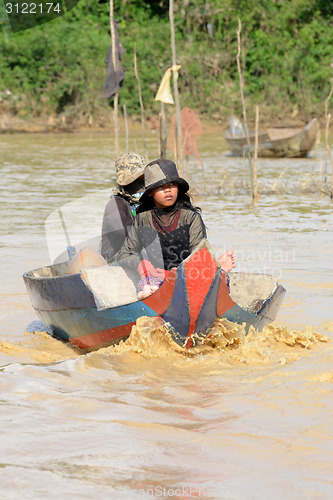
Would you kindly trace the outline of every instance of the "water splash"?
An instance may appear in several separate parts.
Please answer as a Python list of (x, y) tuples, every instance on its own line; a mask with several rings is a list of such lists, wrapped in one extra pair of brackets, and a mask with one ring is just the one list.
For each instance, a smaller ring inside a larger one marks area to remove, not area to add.
[(22, 341), (13, 343), (5, 339), (0, 339), (0, 352), (11, 356), (17, 358), (21, 361), (34, 361), (43, 364), (52, 363), (79, 356), (80, 354), (77, 350), (70, 345), (60, 341), (52, 337), (45, 331), (37, 331), (31, 332), (25, 331)]
[(137, 321), (128, 339), (116, 346), (104, 350), (112, 355), (121, 354), (125, 352), (134, 352), (149, 358), (159, 357), (164, 359), (168, 357), (175, 364), (187, 362), (199, 363), (203, 358), (227, 364), (240, 364), (253, 365), (273, 363), (285, 364), (306, 355), (306, 351), (315, 349), (319, 344), (330, 342), (329, 338), (319, 334), (310, 326), (306, 326), (303, 331), (291, 330), (283, 326), (267, 325), (262, 332), (258, 332), (252, 326), (247, 336), (243, 325), (234, 324), (224, 319), (219, 319), (202, 342), (191, 349), (182, 348), (174, 342), (167, 326), (163, 325), (155, 318), (141, 317)]
[[(151, 318), (143, 316), (139, 318), (134, 326), (128, 339), (117, 345), (97, 350), (95, 355), (106, 354), (110, 356), (117, 356), (127, 353), (135, 353), (145, 358), (160, 358), (176, 365), (190, 364), (197, 365), (204, 361), (228, 365), (247, 365), (284, 364), (295, 360), (307, 355), (307, 351), (316, 349), (320, 344), (330, 342), (330, 338), (317, 333), (312, 326), (307, 326), (301, 331), (289, 329), (285, 326), (267, 325), (262, 332), (257, 332), (252, 326), (247, 336), (243, 325), (234, 324), (225, 319), (218, 319), (204, 340), (191, 349), (187, 349), (176, 344), (167, 325), (163, 325), (158, 318)], [(43, 364), (56, 362), (71, 358), (76, 358), (85, 354), (69, 344), (55, 339), (44, 331), (25, 332), (22, 342), (12, 343), (6, 340), (0, 340), (0, 352), (16, 357), (32, 360)], [(95, 352), (89, 355), (94, 356)]]

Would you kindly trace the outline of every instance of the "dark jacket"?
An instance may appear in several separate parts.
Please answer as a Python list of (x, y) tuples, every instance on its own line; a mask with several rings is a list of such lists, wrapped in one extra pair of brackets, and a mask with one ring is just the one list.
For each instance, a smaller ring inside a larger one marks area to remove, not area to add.
[(193, 209), (187, 208), (180, 208), (180, 214), (175, 229), (169, 232), (162, 232), (157, 229), (153, 221), (152, 211), (141, 212), (137, 215), (123, 246), (117, 256), (117, 262), (124, 267), (130, 270), (136, 270), (139, 263), (142, 259), (146, 259), (150, 261), (154, 267), (169, 270), (173, 267), (177, 267), (182, 261), (186, 259), (206, 236), (206, 230), (200, 214)]
[(128, 235), (129, 230), (132, 225), (134, 220), (134, 216), (131, 205), (125, 198), (119, 195), (112, 195), (105, 208), (102, 225), (102, 232), (101, 253), (108, 263), (114, 256), (119, 251)]

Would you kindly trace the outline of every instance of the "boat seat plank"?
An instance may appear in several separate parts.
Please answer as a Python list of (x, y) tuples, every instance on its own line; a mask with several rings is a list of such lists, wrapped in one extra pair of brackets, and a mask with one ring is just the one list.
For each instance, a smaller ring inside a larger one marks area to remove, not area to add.
[(137, 294), (135, 286), (124, 270), (119, 266), (107, 266), (90, 267), (84, 268), (81, 273), (81, 278), (93, 294), (96, 304), (97, 309), (100, 310), (125, 304), (137, 301)]

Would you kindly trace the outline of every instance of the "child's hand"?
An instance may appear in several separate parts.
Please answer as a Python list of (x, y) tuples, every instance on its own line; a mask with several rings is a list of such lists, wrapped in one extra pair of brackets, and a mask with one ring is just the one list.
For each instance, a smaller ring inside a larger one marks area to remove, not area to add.
[(141, 279), (142, 278), (150, 276), (158, 278), (164, 280), (170, 272), (160, 268), (156, 268), (146, 259), (142, 259), (144, 260), (141, 260), (138, 266), (138, 271), (140, 275)]
[(155, 274), (151, 276), (153, 276), (163, 280), (168, 276), (169, 272), (169, 271), (160, 268), (156, 268), (155, 270)]
[(150, 276), (154, 276), (153, 272), (155, 272), (155, 268), (154, 267), (147, 259), (142, 259), (144, 260), (141, 260), (138, 266), (138, 273), (139, 273), (141, 278), (147, 277)]
[(235, 256), (232, 250), (229, 250), (219, 257), (218, 262), (220, 263), (221, 267), (224, 271), (229, 272), (234, 268), (236, 267), (235, 258)]
[(139, 292), (137, 296), (139, 300), (146, 298), (156, 291), (157, 291), (159, 287), (157, 286), (145, 285), (143, 288), (143, 290)]

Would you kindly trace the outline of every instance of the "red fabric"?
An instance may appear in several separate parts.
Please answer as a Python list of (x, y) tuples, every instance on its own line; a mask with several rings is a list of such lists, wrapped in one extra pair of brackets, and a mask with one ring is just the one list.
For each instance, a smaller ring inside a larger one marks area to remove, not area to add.
[(154, 227), (158, 232), (163, 233), (168, 233), (173, 231), (177, 229), (178, 223), (180, 217), (181, 211), (179, 208), (178, 210), (173, 221), (172, 222), (169, 226), (165, 226), (158, 224), (158, 219), (153, 209), (152, 216), (152, 220)]
[(138, 266), (138, 274), (139, 272), (141, 278), (142, 278), (150, 276), (162, 279), (163, 281), (168, 275), (169, 273), (170, 272), (160, 268), (156, 268), (146, 259), (142, 259), (144, 260), (141, 260)]

